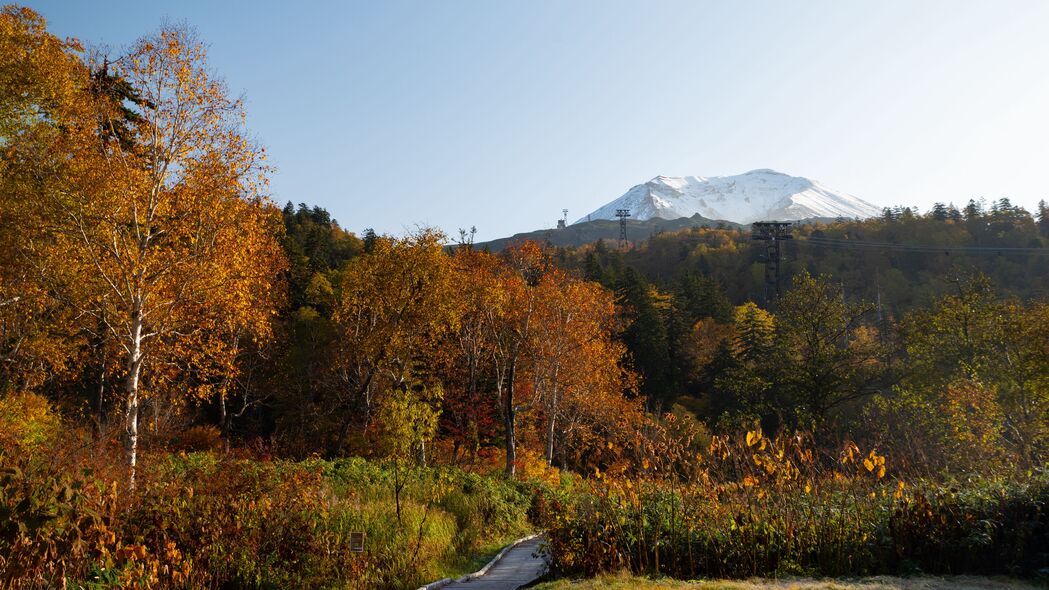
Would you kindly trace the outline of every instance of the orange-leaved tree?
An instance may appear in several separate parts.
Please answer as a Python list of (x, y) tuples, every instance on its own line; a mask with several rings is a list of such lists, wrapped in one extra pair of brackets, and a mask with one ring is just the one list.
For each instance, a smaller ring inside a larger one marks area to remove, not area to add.
[[(130, 487), (134, 487), (139, 443), (139, 410), (144, 397), (159, 394), (171, 376), (172, 360), (183, 356), (188, 346), (197, 350), (202, 363), (214, 363), (230, 347), (219, 344), (228, 334), (245, 331), (258, 338), (267, 338), (278, 295), (274, 278), (285, 264), (275, 235), (280, 229), (278, 213), (265, 197), (264, 155), (245, 134), (242, 102), (231, 98), (225, 86), (209, 70), (203, 45), (186, 29), (168, 28), (138, 41), (124, 57), (99, 67), (80, 97), (92, 112), (59, 128), (58, 133), (22, 147), (22, 163), (27, 176), (38, 180), (28, 195), (44, 222), (27, 239), (56, 296), (104, 334), (119, 357)], [(77, 281), (62, 280), (64, 267), (75, 269)]]
[(501, 281), (505, 271), (504, 262), (495, 255), (465, 245), (457, 249), (452, 259), (456, 280), (456, 299), (460, 305), (461, 315), (458, 330), (448, 334), (447, 348), (451, 354), (444, 355), (440, 364), (444, 386), (444, 409), (441, 428), (453, 441), (453, 459), (458, 460), (460, 450), (465, 450), (475, 458), (480, 446), (494, 438), (498, 411), (491, 402), (494, 396), (489, 387), (493, 370), (494, 331), (490, 329), (492, 320), (501, 316), (500, 307), (505, 302)]
[(622, 365), (627, 349), (615, 338), (616, 320), (614, 294), (596, 283), (580, 280), (555, 269), (544, 274), (537, 286), (536, 312), (533, 318), (529, 351), (535, 392), (542, 401), (546, 460), (551, 464), (555, 456), (555, 443), (560, 440), (563, 457), (571, 441), (581, 447), (618, 430), (629, 422), (631, 415), (640, 414), (640, 404), (630, 404), (622, 395), (633, 381)]
[(76, 276), (67, 265), (55, 268), (42, 263), (34, 247), (39, 244), (26, 238), (39, 235), (45, 221), (34, 197), (42, 192), (49, 171), (63, 168), (63, 157), (47, 149), (67, 129), (75, 128), (90, 118), (90, 97), (85, 95), (89, 77), (88, 69), (80, 58), (81, 47), (74, 41), (62, 40), (47, 32), (44, 18), (28, 8), (9, 6), (0, 9), (0, 392), (6, 389), (29, 389), (67, 369), (78, 345), (76, 316), (52, 297), (42, 274), (62, 275), (65, 283), (76, 283)]
[(501, 254), (504, 262), (499, 277), (499, 297), (487, 311), (487, 324), (490, 336), (496, 392), (504, 424), (505, 444), (505, 471), (510, 478), (516, 474), (517, 450), (517, 417), (520, 412), (531, 409), (537, 400), (535, 388), (522, 399), (518, 395), (528, 380), (525, 364), (529, 359), (529, 349), (533, 336), (533, 317), (536, 312), (539, 296), (537, 287), (552, 267), (547, 255), (536, 242), (528, 241), (508, 248)]

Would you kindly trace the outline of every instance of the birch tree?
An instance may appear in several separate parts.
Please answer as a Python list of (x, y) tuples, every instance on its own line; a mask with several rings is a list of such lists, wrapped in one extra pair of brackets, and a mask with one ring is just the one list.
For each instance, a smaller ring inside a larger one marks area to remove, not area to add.
[(193, 348), (202, 362), (214, 362), (224, 348), (216, 344), (225, 336), (243, 331), (265, 339), (278, 295), (274, 278), (284, 263), (275, 237), (280, 227), (278, 211), (265, 199), (265, 158), (244, 131), (244, 108), (208, 68), (205, 48), (188, 29), (168, 28), (138, 41), (124, 57), (96, 66), (93, 84), (82, 98), (94, 107), (90, 117), (64, 126), (45, 148), (50, 157), (32, 159), (34, 152), (26, 146), (28, 175), (40, 181), (28, 195), (42, 212), (44, 224), (28, 238), (42, 268), (76, 267), (77, 283), (55, 281), (51, 288), (63, 302), (104, 331), (119, 355), (129, 487), (134, 487), (139, 445), (140, 408), (144, 397), (156, 394), (180, 363), (169, 362)]

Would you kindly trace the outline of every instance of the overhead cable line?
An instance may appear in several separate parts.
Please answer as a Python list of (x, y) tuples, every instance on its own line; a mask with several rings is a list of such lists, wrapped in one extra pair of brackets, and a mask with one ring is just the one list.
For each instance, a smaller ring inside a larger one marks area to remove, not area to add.
[(867, 250), (891, 250), (903, 252), (923, 253), (988, 255), (1049, 255), (1049, 248), (1027, 247), (959, 246), (939, 246), (928, 244), (904, 244), (898, 243), (835, 239), (819, 237), (803, 237), (797, 242), (832, 248)]

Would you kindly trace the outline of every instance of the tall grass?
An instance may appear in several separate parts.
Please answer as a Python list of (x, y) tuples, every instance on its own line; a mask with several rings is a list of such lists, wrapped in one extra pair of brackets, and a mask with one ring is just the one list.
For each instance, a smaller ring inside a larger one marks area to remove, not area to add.
[(977, 480), (967, 481), (963, 490), (929, 481), (896, 479), (884, 457), (848, 442), (836, 457), (819, 456), (804, 437), (766, 438), (757, 431), (735, 439), (715, 438), (708, 451), (687, 464), (671, 448), (653, 448), (638, 470), (593, 474), (585, 489), (572, 494), (547, 492), (538, 502), (537, 518), (548, 528), (555, 567), (564, 573), (588, 575), (624, 570), (647, 575), (668, 575), (681, 578), (798, 575), (838, 576), (883, 573), (1002, 573), (1034, 576), (1049, 565), (1049, 472), (1032, 473), (1025, 481)]
[[(101, 475), (106, 470), (44, 469), (21, 455), (0, 452), (0, 587), (67, 587), (288, 588), (292, 587), (409, 588), (450, 574), (463, 573), (477, 553), (527, 530), (528, 491), (524, 485), (443, 468), (416, 470), (403, 494), (399, 518), (392, 497), (392, 472), (386, 465), (359, 460), (286, 462), (227, 459), (211, 453), (176, 454), (158, 453), (146, 458), (134, 493)], [(348, 538), (353, 531), (365, 532), (365, 552), (351, 553)]]

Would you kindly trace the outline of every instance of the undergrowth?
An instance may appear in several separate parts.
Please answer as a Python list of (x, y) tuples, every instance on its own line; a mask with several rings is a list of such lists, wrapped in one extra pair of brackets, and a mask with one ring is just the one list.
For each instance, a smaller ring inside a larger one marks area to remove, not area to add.
[(754, 576), (845, 576), (887, 574), (998, 574), (1049, 579), (1049, 470), (1033, 471), (1021, 478), (905, 479), (894, 477), (883, 456), (872, 450), (865, 453), (849, 442), (836, 457), (819, 457), (803, 437), (764, 438), (758, 431), (739, 439), (715, 438), (708, 451), (684, 464), (670, 448), (656, 449), (640, 469), (607, 474), (598, 471), (572, 493), (556, 490), (541, 493), (532, 514), (548, 532), (555, 566), (561, 574), (590, 576), (619, 571), (683, 578), (746, 578)]
[[(403, 493), (399, 518), (391, 496), (392, 476), (387, 466), (358, 459), (295, 462), (228, 459), (209, 453), (148, 455), (134, 493), (93, 470), (60, 470), (7, 452), (0, 459), (0, 587), (70, 587), (287, 588), (291, 587), (410, 588), (442, 577), (461, 574), (500, 543), (530, 530), (526, 515), (530, 494), (526, 485), (445, 468), (418, 469)], [(352, 531), (364, 532), (364, 552), (351, 553), (349, 538)]]

